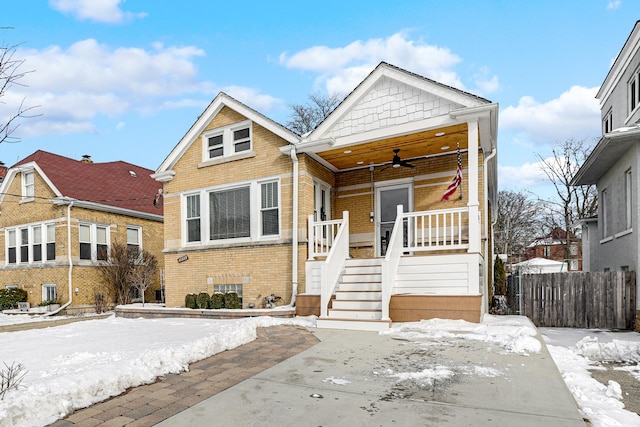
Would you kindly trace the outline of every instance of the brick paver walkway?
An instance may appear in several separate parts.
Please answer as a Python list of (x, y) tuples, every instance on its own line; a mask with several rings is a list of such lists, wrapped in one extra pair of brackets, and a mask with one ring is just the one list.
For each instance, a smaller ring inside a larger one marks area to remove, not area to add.
[(162, 377), (155, 383), (132, 388), (121, 395), (83, 409), (78, 410), (64, 419), (51, 424), (50, 427), (63, 427), (74, 426), (81, 427), (104, 426), (115, 427), (126, 426), (131, 427), (152, 426), (188, 408), (285, 360), (290, 357), (315, 345), (319, 340), (311, 333), (302, 327), (286, 326), (258, 328), (258, 337), (253, 342), (218, 354), (190, 365), (188, 372)]

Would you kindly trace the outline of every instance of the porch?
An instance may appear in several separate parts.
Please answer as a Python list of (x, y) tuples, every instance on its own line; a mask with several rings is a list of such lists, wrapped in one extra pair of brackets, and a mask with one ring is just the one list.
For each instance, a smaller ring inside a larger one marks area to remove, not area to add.
[(340, 220), (316, 221), (312, 214), (308, 219), (308, 259), (306, 263), (307, 293), (297, 296), (298, 314), (319, 314), (318, 327), (366, 330), (385, 330), (394, 322), (404, 322), (430, 318), (451, 318), (479, 322), (482, 311), (483, 290), (480, 215), (474, 206), (415, 212), (404, 212), (402, 205), (398, 205), (390, 233), (379, 232), (377, 257), (354, 257), (350, 252), (349, 211), (344, 211)]

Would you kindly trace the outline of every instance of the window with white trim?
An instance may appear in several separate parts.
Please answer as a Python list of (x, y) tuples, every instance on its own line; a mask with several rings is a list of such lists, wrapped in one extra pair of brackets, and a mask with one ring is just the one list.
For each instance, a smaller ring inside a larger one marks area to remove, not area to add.
[(195, 242), (201, 242), (201, 229), (200, 206), (200, 194), (186, 195), (186, 241), (190, 243)]
[(7, 241), (6, 248), (8, 256), (7, 261), (8, 264), (16, 264), (37, 263), (51, 261), (55, 261), (55, 224), (38, 223), (40, 224), (25, 225), (6, 230)]
[(613, 130), (612, 125), (613, 127), (612, 120), (612, 111), (611, 109), (604, 115), (603, 122), (603, 134), (611, 132)]
[(80, 259), (93, 261), (106, 260), (108, 259), (109, 236), (109, 227), (104, 225), (94, 224), (80, 224), (79, 231)]
[(632, 228), (632, 204), (633, 200), (632, 181), (632, 177), (631, 168), (625, 171), (624, 183), (625, 185), (625, 225), (627, 230)]
[(603, 239), (609, 236), (608, 217), (609, 216), (608, 211), (608, 194), (607, 189), (603, 189), (601, 193), (600, 199), (600, 203), (602, 207), (602, 237)]
[(229, 293), (235, 293), (239, 296), (240, 304), (242, 304), (243, 292), (242, 284), (219, 284), (214, 286), (214, 293), (218, 293), (222, 294)]
[(330, 187), (326, 184), (318, 181), (314, 181), (314, 221), (325, 221), (331, 219), (330, 204)]
[(57, 294), (56, 285), (54, 284), (43, 284), (42, 287), (42, 302), (56, 300), (57, 298)]
[(142, 241), (141, 234), (142, 230), (141, 227), (135, 226), (127, 226), (127, 247), (129, 251), (134, 252), (138, 254), (142, 252)]
[(628, 96), (629, 114), (631, 114), (638, 106), (640, 102), (640, 84), (639, 79), (640, 81), (639, 75), (640, 75), (639, 71), (636, 71), (628, 82)]
[(250, 120), (216, 129), (203, 133), (202, 137), (203, 149), (203, 161), (213, 160), (214, 159), (231, 157), (242, 153), (251, 152), (252, 148), (252, 126)]
[(33, 169), (32, 171), (24, 171), (21, 173), (22, 179), (22, 198), (27, 199), (34, 198), (35, 194), (34, 173)]
[[(231, 241), (254, 241), (279, 237), (280, 231), (280, 182), (276, 179), (261, 181), (255, 181), (203, 190), (196, 194), (185, 194), (183, 200), (183, 239), (186, 244), (203, 243), (215, 243)], [(201, 226), (209, 232), (201, 235)], [(208, 203), (200, 203), (206, 199)]]

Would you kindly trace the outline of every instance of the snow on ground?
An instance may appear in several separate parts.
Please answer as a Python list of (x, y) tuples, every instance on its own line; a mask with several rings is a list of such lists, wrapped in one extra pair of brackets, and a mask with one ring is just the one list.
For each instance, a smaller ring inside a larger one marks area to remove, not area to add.
[[(0, 403), (0, 426), (44, 426), (80, 408), (121, 393), (130, 387), (154, 381), (158, 376), (187, 370), (189, 364), (254, 340), (257, 327), (292, 324), (315, 328), (315, 318), (278, 319), (270, 317), (258, 317), (234, 320), (168, 319), (126, 319), (112, 316), (105, 319), (88, 320), (49, 328), (0, 333), (0, 361), (8, 364), (21, 362), (28, 371), (20, 389), (9, 391)], [(620, 387), (616, 382), (604, 386), (591, 377), (589, 370), (603, 361), (629, 362), (629, 370), (640, 376), (640, 334), (630, 332), (618, 333), (588, 330), (542, 328), (541, 332), (558, 367), (585, 417), (589, 418), (595, 427), (640, 426), (640, 416), (624, 409)], [(517, 316), (486, 316), (481, 324), (438, 319), (400, 324), (384, 334), (400, 339), (437, 345), (447, 345), (444, 340), (451, 337), (489, 342), (500, 346), (504, 351), (525, 355), (539, 352), (542, 345), (528, 319)], [(437, 381), (451, 375), (450, 366), (437, 366), (415, 372), (394, 370), (386, 373), (400, 379), (417, 379), (421, 381)], [(22, 315), (9, 316), (0, 314), (0, 325), (34, 321)], [(500, 371), (469, 367), (469, 374), (488, 377), (500, 375)], [(325, 381), (340, 385), (346, 384), (346, 379), (329, 377)]]
[(282, 319), (259, 317), (236, 320), (166, 319), (129, 319), (112, 317), (100, 320), (89, 320), (50, 328), (0, 333), (0, 361), (10, 365), (14, 362), (23, 364), (28, 372), (20, 389), (9, 391), (0, 403), (0, 426), (43, 426), (65, 416), (74, 410), (122, 393), (130, 387), (152, 382), (159, 376), (188, 370), (188, 364), (255, 340), (257, 327), (290, 324), (314, 326), (314, 322), (308, 318)]

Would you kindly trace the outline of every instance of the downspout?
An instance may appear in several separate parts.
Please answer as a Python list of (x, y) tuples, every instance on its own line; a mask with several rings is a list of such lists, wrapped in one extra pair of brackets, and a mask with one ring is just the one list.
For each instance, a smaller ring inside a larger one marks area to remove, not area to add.
[(292, 292), (291, 301), (289, 305), (291, 307), (295, 306), (297, 291), (298, 293), (298, 233), (298, 214), (299, 178), (298, 180), (299, 168), (298, 159), (296, 153), (295, 145), (292, 145), (290, 155), (293, 163), (292, 204), (292, 284)]
[(68, 272), (68, 291), (69, 295), (68, 302), (63, 305), (58, 309), (54, 311), (47, 313), (46, 316), (54, 315), (58, 313), (68, 307), (72, 303), (73, 299), (73, 285), (72, 280), (73, 264), (71, 248), (71, 209), (73, 205), (73, 201), (69, 201), (67, 212), (67, 232), (68, 243), (67, 241), (69, 267)]
[[(489, 221), (488, 214), (489, 210), (488, 195), (488, 180), (485, 175), (484, 184), (484, 190), (485, 198), (484, 203), (485, 221), (485, 232), (489, 232)], [(486, 176), (488, 172), (488, 163), (497, 153), (497, 148), (493, 146), (492, 152), (483, 160), (483, 172)], [(488, 261), (492, 261), (493, 256), (489, 254), (489, 239), (487, 235), (484, 244), (484, 252), (486, 257), (491, 257)], [(491, 286), (488, 282), (489, 273), (488, 268), (489, 262), (484, 262), (484, 276), (487, 280), (488, 286)], [(492, 228), (497, 221), (497, 215), (494, 215), (495, 219), (491, 219)], [(483, 290), (483, 294), (486, 298), (489, 289)], [(483, 307), (488, 307), (489, 300), (484, 302)]]

